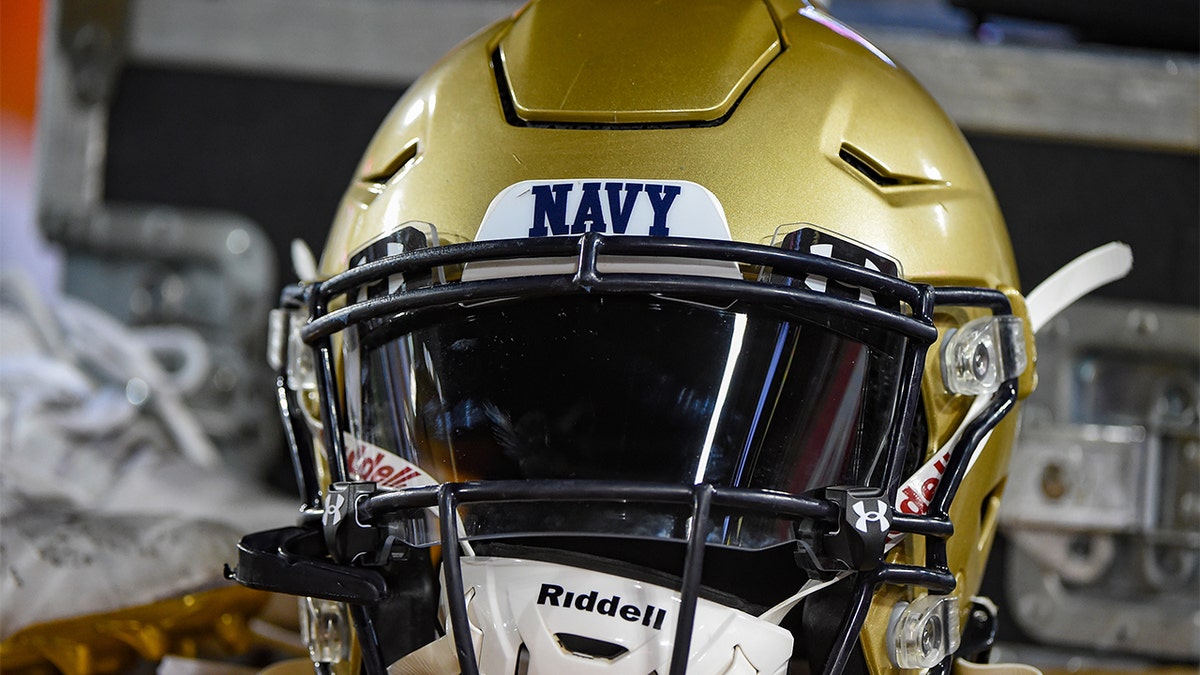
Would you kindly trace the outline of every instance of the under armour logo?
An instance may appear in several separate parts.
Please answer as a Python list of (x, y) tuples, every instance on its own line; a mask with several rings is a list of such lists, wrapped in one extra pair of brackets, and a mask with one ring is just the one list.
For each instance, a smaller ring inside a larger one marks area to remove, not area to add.
[(859, 516), (854, 524), (854, 528), (864, 533), (869, 532), (869, 523), (878, 523), (880, 532), (888, 532), (890, 524), (885, 515), (887, 508), (887, 504), (881, 500), (876, 500), (876, 510), (872, 511), (868, 511), (865, 502), (861, 501), (853, 503), (852, 510)]
[(331, 494), (325, 507), (322, 520), (324, 525), (328, 527), (338, 524), (342, 518), (342, 507), (345, 502), (345, 497), (339, 494)]

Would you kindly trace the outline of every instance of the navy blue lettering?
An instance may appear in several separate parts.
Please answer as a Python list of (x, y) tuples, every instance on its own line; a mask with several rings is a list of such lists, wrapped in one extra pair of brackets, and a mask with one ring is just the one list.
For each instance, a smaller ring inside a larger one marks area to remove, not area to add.
[(582, 197), (571, 230), (572, 234), (582, 234), (589, 231), (604, 233), (608, 230), (604, 218), (599, 193), (601, 183), (584, 183)]
[(654, 222), (649, 231), (649, 236), (669, 236), (669, 230), (667, 224), (667, 216), (674, 200), (681, 192), (681, 188), (677, 186), (669, 186), (650, 184), (645, 184), (645, 190), (650, 200), (651, 206), (654, 212)]
[(610, 215), (614, 234), (625, 234), (638, 194), (643, 190), (643, 185), (638, 183), (624, 183), (625, 200), (621, 201), (622, 183), (606, 183), (604, 187), (607, 194)]
[[(528, 237), (544, 237), (550, 234), (559, 235), (565, 235), (569, 233), (566, 223), (567, 194), (572, 190), (572, 183), (549, 185), (537, 185), (532, 187), (532, 192), (535, 198), (532, 224)], [(546, 227), (549, 223), (549, 233)]]

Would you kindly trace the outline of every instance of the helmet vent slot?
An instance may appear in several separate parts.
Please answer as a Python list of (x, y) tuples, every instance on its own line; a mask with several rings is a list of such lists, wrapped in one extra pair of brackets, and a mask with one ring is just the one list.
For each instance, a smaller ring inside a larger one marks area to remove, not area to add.
[(887, 169), (883, 164), (866, 153), (845, 142), (839, 150), (839, 157), (849, 168), (875, 185), (881, 188), (895, 188), (916, 186), (931, 187), (943, 187), (948, 184), (944, 181), (931, 179), (923, 177), (895, 173)]
[(556, 633), (555, 637), (563, 649), (574, 654), (588, 658), (608, 660), (613, 660), (628, 652), (628, 649), (618, 644), (585, 636), (567, 633)]
[(381, 186), (385, 184), (416, 160), (418, 152), (418, 143), (414, 141), (408, 145), (394, 158), (381, 169), (367, 174), (361, 177), (362, 182), (372, 183)]
[(901, 179), (888, 173), (882, 166), (868, 158), (864, 153), (858, 152), (846, 144), (840, 148), (839, 156), (845, 163), (872, 182), (881, 187), (892, 187), (902, 184)]

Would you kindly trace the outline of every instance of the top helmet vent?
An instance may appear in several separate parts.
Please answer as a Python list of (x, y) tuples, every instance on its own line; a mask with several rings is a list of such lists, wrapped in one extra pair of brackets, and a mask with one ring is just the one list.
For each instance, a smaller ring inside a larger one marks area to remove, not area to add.
[[(782, 51), (782, 42), (772, 15), (764, 3), (731, 3), (720, 0), (699, 0), (688, 7), (689, 21), (679, 21), (678, 6), (634, 0), (570, 6), (549, 1), (531, 6), (519, 16), (497, 47), (497, 65), (501, 94), (509, 99), (515, 118), (526, 123), (604, 125), (692, 124), (717, 121), (725, 117), (767, 64)], [(562, 32), (562, 25), (571, 25), (577, 28)]]

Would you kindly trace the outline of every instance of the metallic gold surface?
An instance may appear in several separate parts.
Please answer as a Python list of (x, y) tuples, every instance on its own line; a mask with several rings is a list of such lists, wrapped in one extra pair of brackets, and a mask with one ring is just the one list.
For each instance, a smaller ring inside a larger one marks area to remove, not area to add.
[(299, 659), (293, 659), (276, 663), (268, 667), (258, 671), (258, 675), (312, 675), (314, 672), (314, 666), (311, 660), (307, 658), (301, 658)]
[[(677, 22), (679, 7), (668, 3), (647, 3), (642, 0), (623, 0), (576, 6), (550, 3), (530, 5), (499, 43), (497, 53), (516, 115), (524, 121), (571, 123), (645, 123), (713, 121), (725, 115), (766, 64), (780, 53), (780, 41), (773, 18), (764, 4), (708, 0), (693, 2), (685, 11), (705, 17), (705, 21)], [(642, 26), (668, 26), (651, 45), (644, 42)], [(563, 30), (566, 24), (588, 27), (585, 31)], [(629, 53), (639, 54), (637, 59), (624, 58)]]
[[(410, 219), (433, 223), (448, 243), (472, 240), (488, 204), (502, 189), (521, 180), (581, 178), (651, 178), (692, 180), (712, 190), (725, 209), (735, 239), (766, 242), (780, 224), (807, 222), (847, 235), (901, 259), (908, 278), (942, 284), (1018, 285), (1009, 242), (985, 176), (959, 131), (909, 75), (824, 14), (797, 3), (779, 21), (788, 47), (762, 71), (725, 121), (717, 126), (633, 129), (515, 127), (506, 121), (491, 55), (513, 26), (511, 19), (484, 31), (448, 55), (400, 100), (371, 143), (340, 209), (322, 258), (321, 273), (327, 276), (346, 266), (349, 253)], [(416, 146), (416, 155), (385, 182), (381, 174), (405, 149)], [(841, 157), (844, 150), (879, 174), (880, 186)], [(737, 32), (714, 25), (710, 34), (732, 39)]]
[(26, 627), (0, 643), (0, 665), (5, 673), (22, 674), (61, 672), (70, 675), (128, 672), (139, 660), (155, 662), (170, 654), (190, 657), (238, 654), (250, 648), (256, 639), (248, 626), (249, 619), (257, 614), (268, 600), (269, 594), (233, 585), (112, 612), (63, 619)]

